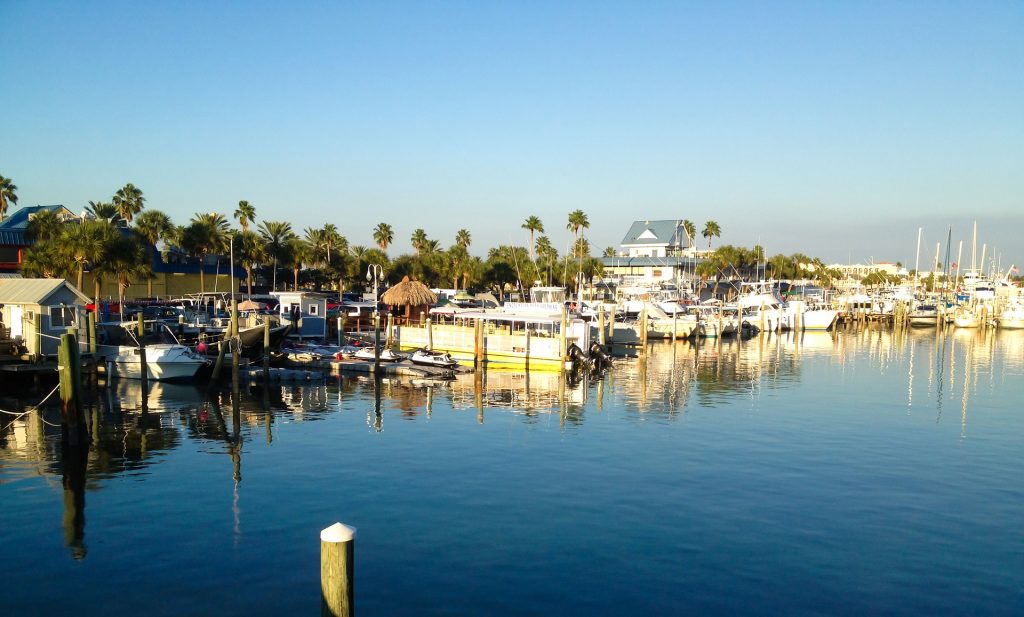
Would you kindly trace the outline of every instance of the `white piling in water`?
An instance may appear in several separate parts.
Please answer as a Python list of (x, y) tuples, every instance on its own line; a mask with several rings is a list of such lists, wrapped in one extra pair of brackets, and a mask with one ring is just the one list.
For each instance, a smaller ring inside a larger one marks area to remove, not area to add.
[(320, 534), (321, 552), (321, 617), (351, 617), (354, 613), (354, 545), (357, 529), (338, 522), (322, 530)]

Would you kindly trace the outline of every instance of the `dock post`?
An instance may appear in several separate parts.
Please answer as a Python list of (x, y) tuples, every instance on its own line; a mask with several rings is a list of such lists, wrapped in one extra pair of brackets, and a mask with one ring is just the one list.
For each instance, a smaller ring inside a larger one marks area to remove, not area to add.
[(231, 344), (235, 345), (235, 348), (231, 349), (232, 355), (232, 383), (237, 397), (237, 391), (239, 384), (239, 369), (241, 350), (241, 345), (239, 337), (239, 315), (237, 309), (237, 298), (232, 294), (231, 309), (231, 324), (230, 328), (231, 334)]
[(96, 330), (96, 312), (88, 312), (87, 321), (87, 326), (89, 341), (89, 350), (92, 360), (91, 372), (92, 378), (92, 384), (95, 385), (98, 373), (97, 349)]
[(39, 312), (35, 312), (33, 323), (34, 327), (34, 332), (35, 352), (34, 363), (39, 364), (42, 360), (43, 355), (42, 352), (42, 335), (41, 330), (42, 326), (41, 315)]
[(483, 361), (483, 321), (480, 319), (476, 319), (474, 326), (474, 359), (475, 368), (480, 369)]
[(379, 378), (380, 360), (380, 319), (379, 312), (375, 310), (373, 319), (374, 325), (374, 370), (376, 378)]
[(69, 333), (61, 336), (58, 352), (59, 378), (59, 386), (62, 405), (62, 435), (65, 444), (73, 446), (88, 444), (88, 430), (80, 398), (81, 384), (81, 377), (80, 356), (77, 339), (74, 334)]
[(144, 338), (145, 334), (144, 314), (140, 311), (138, 314), (138, 328), (137, 326), (138, 335), (140, 362), (140, 377), (144, 387), (148, 379), (148, 370), (145, 346)]
[(531, 333), (530, 324), (526, 322), (525, 327), (525, 359), (524, 357), (525, 365), (525, 369), (528, 373), (530, 366), (531, 342)]
[(389, 313), (387, 317), (386, 328), (386, 337), (385, 346), (389, 349), (393, 349), (394, 343), (394, 314)]
[(343, 326), (342, 328), (343, 318), (340, 313), (336, 320), (338, 348), (343, 346)]
[(672, 316), (673, 320), (672, 327), (672, 332), (671, 339), (673, 343), (676, 341), (677, 317), (677, 311), (674, 310)]
[(354, 546), (357, 529), (338, 522), (322, 530), (320, 534), (321, 600), (321, 617), (352, 617), (354, 613)]
[(614, 326), (616, 314), (616, 309), (613, 305), (610, 312), (608, 327), (608, 338), (611, 343), (614, 343)]
[(599, 333), (599, 343), (603, 350), (606, 346), (607, 338), (605, 319), (605, 313), (603, 308), (601, 308), (598, 313)]
[(563, 305), (561, 313), (561, 319), (559, 339), (560, 360), (564, 363), (567, 352), (567, 321), (568, 319), (566, 307)]
[(269, 384), (269, 372), (270, 350), (270, 319), (264, 319), (263, 354), (263, 376), (265, 384)]
[(428, 318), (425, 321), (426, 334), (427, 340), (427, 348), (433, 350), (433, 343), (432, 320)]
[(648, 340), (648, 315), (646, 305), (641, 311), (640, 318), (640, 331), (639, 335), (642, 353), (646, 353), (646, 348)]

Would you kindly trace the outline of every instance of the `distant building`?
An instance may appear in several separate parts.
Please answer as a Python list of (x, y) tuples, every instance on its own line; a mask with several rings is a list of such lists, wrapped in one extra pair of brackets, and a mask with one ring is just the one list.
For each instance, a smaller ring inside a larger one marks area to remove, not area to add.
[(0, 272), (15, 272), (20, 269), (25, 249), (32, 244), (26, 237), (29, 221), (40, 211), (54, 211), (59, 218), (65, 221), (77, 219), (77, 215), (62, 205), (47, 205), (23, 207), (0, 222)]
[(887, 262), (880, 262), (871, 264), (831, 264), (826, 267), (840, 272), (848, 279), (852, 279), (859, 280), (874, 272), (880, 272), (890, 276), (908, 277), (908, 273), (905, 268), (896, 264)]
[(695, 266), (707, 251), (700, 251), (693, 246), (693, 238), (688, 243), (681, 220), (645, 220), (633, 222), (620, 244), (620, 250), (616, 256), (601, 258), (606, 277), (616, 279), (625, 284), (678, 282), (692, 278)]

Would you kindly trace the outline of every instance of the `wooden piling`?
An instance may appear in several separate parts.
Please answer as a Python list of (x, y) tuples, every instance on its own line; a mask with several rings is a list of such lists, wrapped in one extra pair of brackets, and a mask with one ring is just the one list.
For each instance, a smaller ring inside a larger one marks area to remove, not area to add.
[(567, 352), (567, 336), (568, 316), (566, 307), (563, 305), (561, 312), (561, 317), (559, 339), (559, 344), (560, 356), (563, 361), (565, 360)]
[(483, 349), (483, 322), (481, 319), (477, 319), (474, 324), (474, 364), (477, 369), (481, 368), (484, 356)]
[(379, 376), (380, 372), (380, 320), (379, 311), (375, 311), (373, 320), (374, 322), (374, 368), (375, 376)]
[(648, 317), (646, 305), (641, 311), (640, 320), (640, 330), (639, 335), (642, 353), (646, 353), (646, 349), (648, 340)]
[(608, 327), (608, 338), (610, 342), (614, 343), (614, 326), (616, 314), (616, 310), (613, 305), (610, 312)]
[(265, 384), (269, 384), (269, 373), (270, 351), (270, 322), (269, 318), (264, 318), (263, 357), (263, 376)]
[(140, 311), (138, 314), (138, 324), (137, 328), (139, 348), (140, 366), (140, 377), (144, 386), (148, 378), (148, 369), (145, 346), (145, 331), (144, 314)]
[(34, 361), (37, 364), (41, 362), (43, 357), (42, 350), (42, 325), (41, 314), (36, 311), (33, 319), (34, 331), (35, 352)]
[(72, 446), (88, 444), (88, 430), (81, 402), (81, 372), (80, 355), (77, 338), (73, 333), (61, 335), (58, 351), (59, 387), (62, 406), (62, 434), (65, 444)]
[(235, 390), (236, 398), (239, 384), (239, 370), (241, 346), (239, 336), (239, 316), (237, 308), (237, 299), (232, 294), (231, 309), (231, 320), (230, 324), (231, 340), (230, 344), (234, 344), (235, 348), (231, 349), (232, 361), (232, 383)]
[(605, 313), (603, 308), (598, 311), (599, 344), (600, 344), (602, 348), (605, 348), (607, 340), (607, 336), (605, 324)]
[(354, 613), (354, 575), (355, 571), (354, 550), (356, 529), (338, 522), (320, 532), (321, 599), (321, 617), (352, 617)]
[(427, 339), (427, 349), (433, 349), (433, 342), (432, 319), (427, 318), (425, 322), (426, 333)]

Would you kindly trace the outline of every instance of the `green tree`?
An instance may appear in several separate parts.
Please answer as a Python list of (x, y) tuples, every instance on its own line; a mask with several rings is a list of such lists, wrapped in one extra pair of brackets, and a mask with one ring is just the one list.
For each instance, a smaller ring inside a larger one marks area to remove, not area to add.
[(2, 222), (6, 216), (7, 211), (9, 204), (17, 204), (18, 200), (17, 192), (18, 188), (10, 179), (0, 175), (0, 222)]
[[(155, 249), (158, 242), (173, 239), (175, 228), (168, 215), (158, 210), (145, 210), (135, 220), (134, 230), (151, 246)], [(147, 296), (153, 297), (152, 278), (148, 278)]]
[(268, 258), (266, 246), (262, 237), (252, 230), (244, 230), (239, 233), (239, 238), (237, 245), (236, 257), (246, 271), (248, 296), (251, 299), (253, 285), (253, 270), (261, 264), (266, 262)]
[(455, 244), (467, 250), (471, 243), (471, 235), (469, 231), (465, 229), (459, 229), (456, 235), (455, 240)]
[(521, 227), (530, 233), (530, 255), (531, 261), (535, 261), (536, 250), (535, 237), (535, 233), (544, 233), (544, 227), (540, 218), (534, 215), (530, 215), (524, 222)]
[(224, 215), (217, 213), (199, 213), (194, 216), (189, 225), (185, 227), (181, 239), (182, 247), (189, 255), (198, 259), (199, 267), (201, 293), (205, 293), (205, 279), (204, 266), (206, 258), (210, 255), (218, 255), (227, 250), (229, 225)]
[(95, 218), (116, 226), (121, 224), (122, 220), (115, 205), (109, 202), (95, 201), (90, 201), (86, 209), (88, 214)]
[(308, 260), (311, 253), (311, 248), (308, 242), (296, 236), (292, 236), (289, 240), (288, 245), (288, 251), (289, 263), (293, 272), (293, 290), (298, 292), (299, 286), (299, 275), (303, 265)]
[(695, 224), (691, 221), (687, 219), (683, 221), (682, 226), (685, 236), (686, 234), (688, 248), (692, 248), (694, 244), (696, 235), (696, 228)]
[(266, 254), (273, 260), (272, 289), (276, 291), (276, 279), (278, 263), (283, 260), (287, 253), (289, 239), (295, 235), (293, 231), (290, 223), (279, 221), (262, 221), (259, 226), (259, 231), (265, 242)]
[(590, 223), (586, 214), (581, 210), (577, 209), (569, 214), (568, 219), (567, 229), (572, 230), (574, 234), (574, 246), (578, 242), (581, 229), (589, 229)]
[(712, 220), (708, 220), (705, 224), (702, 234), (703, 237), (708, 240), (708, 247), (711, 248), (711, 237), (721, 237), (721, 230), (719, 224)]
[(64, 226), (64, 222), (53, 210), (42, 210), (32, 215), (27, 224), (26, 235), (29, 240), (36, 243), (46, 242), (50, 242), (59, 237), (63, 230)]
[(113, 198), (112, 202), (124, 223), (130, 225), (135, 215), (142, 211), (144, 207), (145, 199), (143, 192), (132, 184), (128, 183), (116, 192)]
[(238, 222), (243, 232), (248, 232), (250, 223), (255, 223), (256, 215), (255, 207), (245, 200), (240, 200), (234, 213), (234, 217)]
[[(81, 289), (83, 282), (83, 274), (87, 265), (96, 271), (110, 252), (109, 248), (120, 233), (108, 222), (104, 220), (86, 220), (78, 224), (68, 225), (61, 237), (61, 243), (76, 266), (76, 286)], [(94, 273), (95, 299), (99, 298), (99, 276)]]
[(389, 224), (381, 222), (374, 228), (373, 236), (375, 243), (379, 246), (382, 251), (386, 251), (393, 241), (393, 232), (392, 228)]
[(152, 269), (146, 254), (146, 249), (140, 238), (134, 235), (124, 235), (116, 232), (106, 245), (103, 257), (95, 269), (100, 274), (112, 276), (117, 283), (119, 304), (123, 316), (124, 295), (127, 288), (138, 278), (148, 278), (152, 276)]
[(424, 245), (429, 241), (426, 232), (422, 229), (418, 227), (413, 233), (410, 240), (412, 246), (417, 256), (421, 255)]

